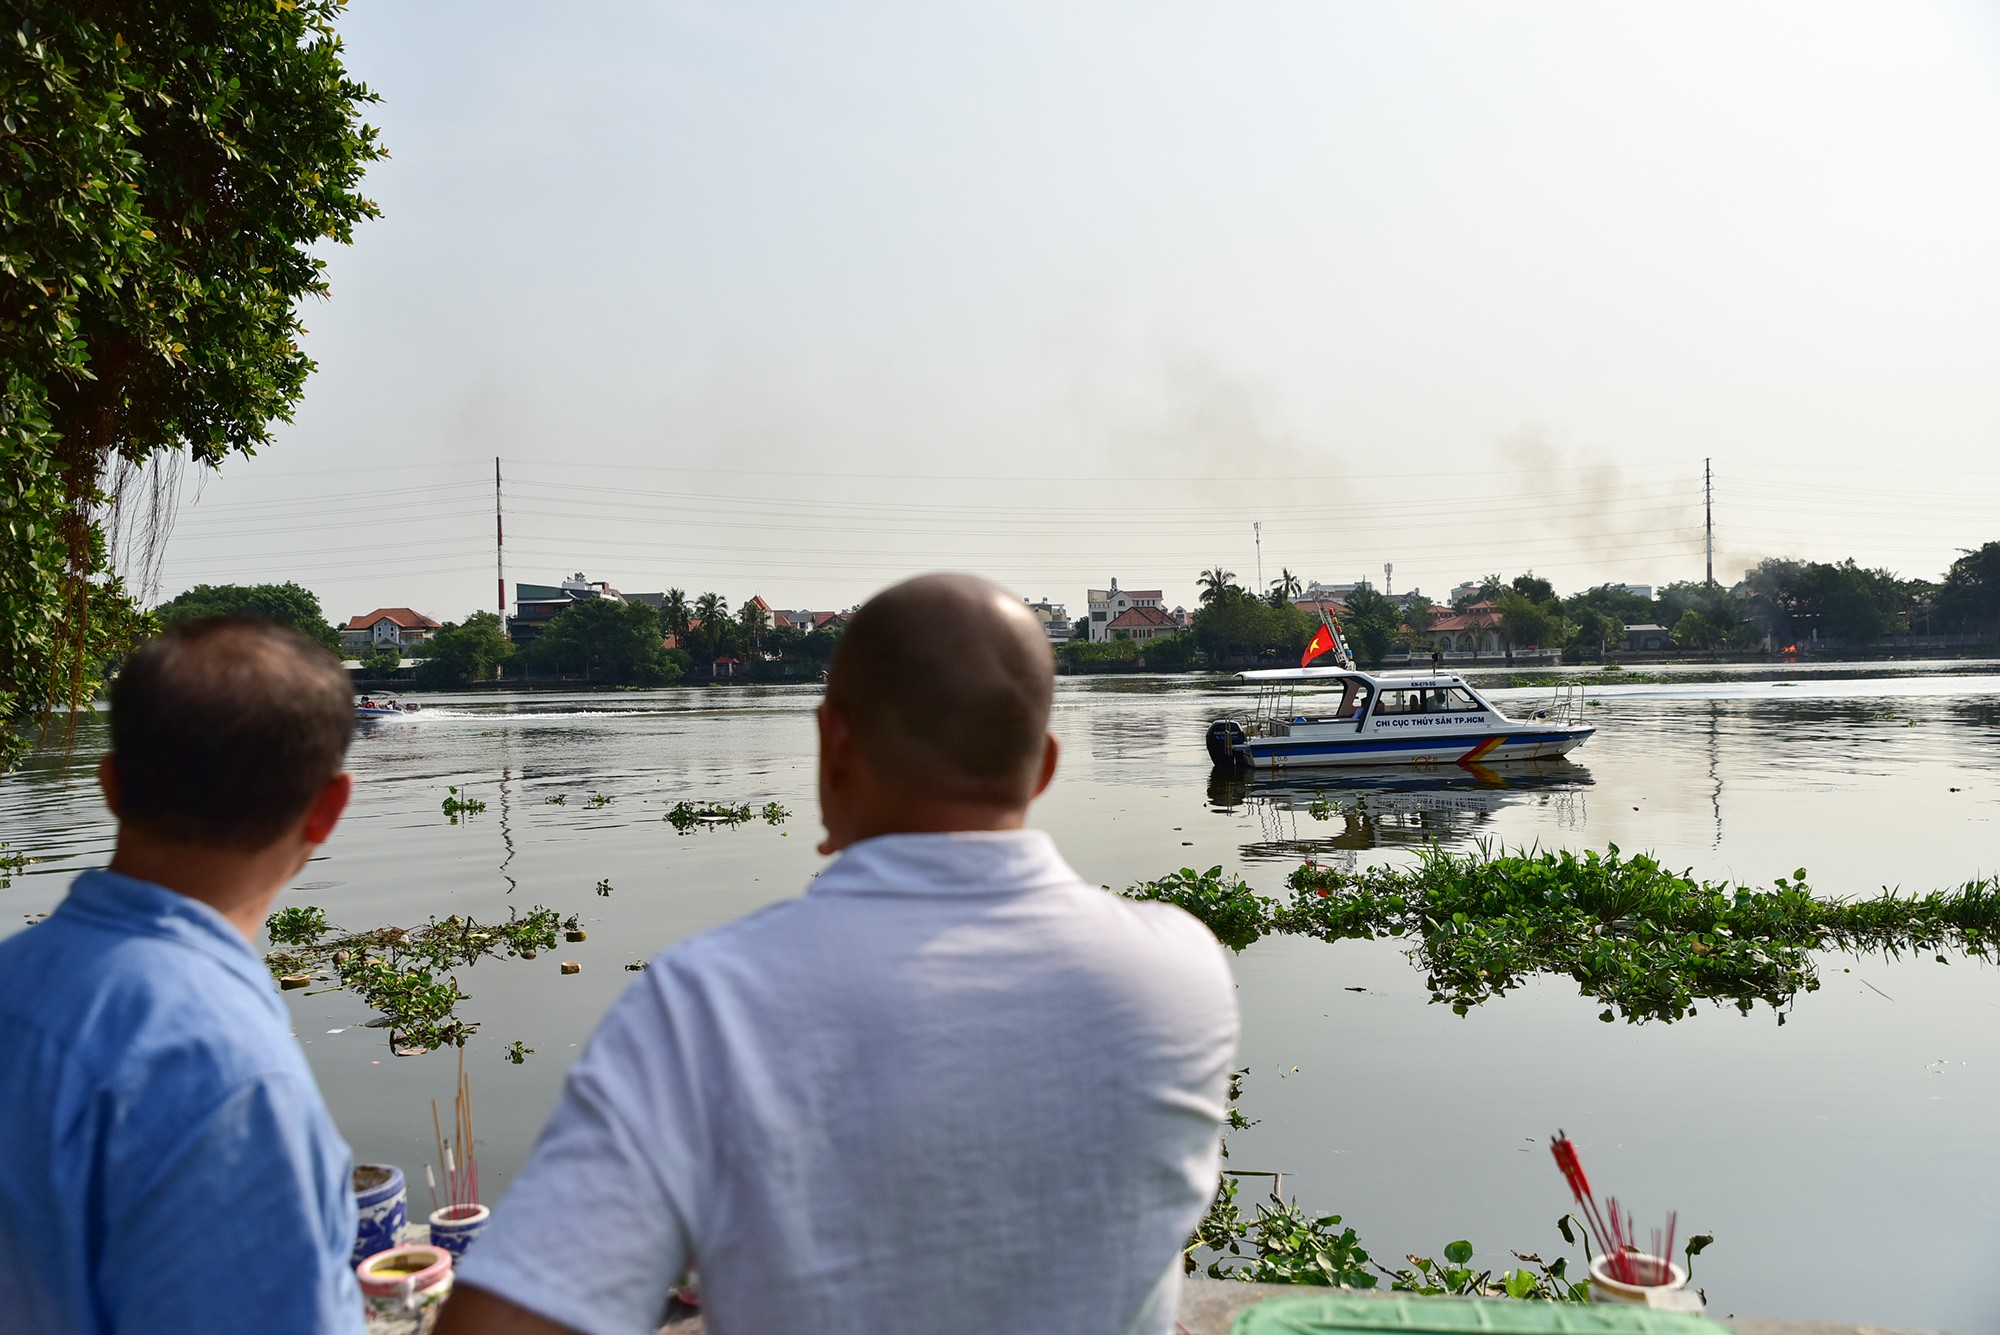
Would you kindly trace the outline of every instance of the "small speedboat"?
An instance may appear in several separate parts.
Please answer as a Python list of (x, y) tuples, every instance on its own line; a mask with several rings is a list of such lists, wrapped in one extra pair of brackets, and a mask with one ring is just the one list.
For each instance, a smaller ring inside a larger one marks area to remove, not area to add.
[(422, 705), (414, 703), (403, 704), (392, 699), (377, 697), (364, 697), (356, 703), (356, 719), (376, 719), (402, 716), (419, 711)]
[(1554, 702), (1522, 719), (1510, 719), (1461, 677), (1450, 673), (1371, 674), (1348, 668), (1301, 668), (1239, 672), (1236, 678), (1259, 687), (1254, 705), (1242, 715), (1215, 720), (1207, 729), (1206, 748), (1215, 765), (1266, 770), (1295, 766), (1476, 764), (1560, 757), (1585, 742), (1596, 730), (1584, 722), (1581, 687), (1563, 687)]

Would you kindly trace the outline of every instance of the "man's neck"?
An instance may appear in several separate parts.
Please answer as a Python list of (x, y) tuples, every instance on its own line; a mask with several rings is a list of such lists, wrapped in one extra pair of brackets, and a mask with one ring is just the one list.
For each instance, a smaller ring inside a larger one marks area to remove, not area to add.
[(247, 939), (254, 940), (279, 890), (298, 869), (290, 851), (283, 846), (251, 851), (165, 841), (121, 828), (109, 871), (158, 885), (213, 908), (232, 923)]

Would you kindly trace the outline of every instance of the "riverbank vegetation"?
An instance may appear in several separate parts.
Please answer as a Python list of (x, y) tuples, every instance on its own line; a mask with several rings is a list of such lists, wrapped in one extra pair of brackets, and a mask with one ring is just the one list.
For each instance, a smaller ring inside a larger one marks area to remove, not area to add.
[[(1810, 644), (1867, 648), (1884, 635), (1945, 633), (2000, 636), (2000, 542), (1992, 542), (1957, 559), (1942, 580), (1907, 579), (1848, 560), (1836, 563), (1766, 559), (1733, 586), (1689, 580), (1665, 586), (1656, 596), (1609, 583), (1564, 597), (1531, 570), (1509, 579), (1494, 573), (1464, 587), (1449, 606), (1418, 595), (1390, 598), (1363, 580), (1329, 604), (1359, 661), (1375, 665), (1396, 654), (1428, 655), (1436, 630), (1447, 630), (1474, 644), (1498, 643), (1500, 651), (1559, 648), (1570, 660), (1600, 660), (1623, 647), (1628, 626), (1658, 625), (1673, 648), (1693, 653), (1745, 652)], [(1235, 573), (1216, 566), (1200, 574), (1198, 605), (1179, 634), (1152, 640), (1061, 645), (1057, 656), (1071, 671), (1114, 670), (1125, 663), (1155, 671), (1179, 671), (1191, 666), (1284, 665), (1297, 660), (1320, 623), (1320, 604), (1299, 605), (1300, 581), (1286, 570), (1262, 592), (1238, 584)]]
[(1643, 854), (1554, 851), (1452, 853), (1433, 845), (1409, 863), (1356, 869), (1308, 863), (1292, 872), (1286, 902), (1259, 895), (1239, 877), (1187, 869), (1127, 888), (1126, 897), (1174, 902), (1202, 919), (1226, 945), (1239, 951), (1269, 932), (1329, 940), (1399, 938), (1424, 974), (1433, 1001), (1462, 1013), (1541, 974), (1565, 974), (1602, 1007), (1601, 1020), (1671, 1021), (1692, 1016), (1703, 1001), (1748, 1014), (1761, 1001), (1783, 1018), (1795, 996), (1820, 987), (1813, 951), (1960, 953), (1993, 959), (2000, 936), (2000, 877), (1971, 881), (1956, 889), (1911, 896), (1889, 892), (1867, 899), (1821, 899), (1811, 894), (1802, 867), (1764, 887), (1701, 881)]
[[(1573, 1215), (1561, 1216), (1555, 1224), (1567, 1245), (1583, 1244), (1582, 1273), (1571, 1275), (1569, 1257), (1558, 1254), (1547, 1260), (1538, 1252), (1508, 1251), (1519, 1264), (1513, 1269), (1477, 1268), (1472, 1264), (1476, 1249), (1467, 1238), (1446, 1243), (1439, 1257), (1410, 1254), (1394, 1269), (1383, 1265), (1363, 1246), (1355, 1228), (1336, 1214), (1314, 1214), (1283, 1193), (1283, 1173), (1224, 1168), (1211, 1204), (1183, 1248), (1183, 1269), (1221, 1280), (1371, 1290), (1387, 1279), (1390, 1290), (1429, 1296), (1469, 1296), (1538, 1301), (1588, 1302), (1590, 1251), (1587, 1231)], [(1256, 1125), (1239, 1107), (1246, 1070), (1231, 1073), (1226, 1125), (1229, 1132)], [(1271, 1179), (1273, 1189), (1252, 1215), (1244, 1215), (1239, 1198), (1243, 1178)], [(1713, 1242), (1713, 1234), (1696, 1234), (1688, 1240), (1681, 1256), (1691, 1278), (1695, 1259)], [(1230, 1158), (1226, 1132), (1222, 1158)]]

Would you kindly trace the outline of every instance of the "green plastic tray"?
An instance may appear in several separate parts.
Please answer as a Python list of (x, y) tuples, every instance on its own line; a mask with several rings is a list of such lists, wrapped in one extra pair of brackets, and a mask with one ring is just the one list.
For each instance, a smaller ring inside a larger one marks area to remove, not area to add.
[(1344, 1335), (1349, 1332), (1402, 1332), (1409, 1335), (1460, 1335), (1470, 1332), (1491, 1332), (1497, 1335), (1731, 1335), (1728, 1329), (1705, 1317), (1622, 1305), (1409, 1297), (1299, 1296), (1272, 1298), (1238, 1314), (1231, 1335)]

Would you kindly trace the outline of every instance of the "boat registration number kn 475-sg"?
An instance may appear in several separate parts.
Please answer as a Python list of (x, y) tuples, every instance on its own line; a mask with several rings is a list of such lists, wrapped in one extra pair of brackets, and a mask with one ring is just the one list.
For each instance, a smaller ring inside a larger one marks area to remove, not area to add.
[(1586, 741), (1595, 730), (1583, 721), (1580, 687), (1563, 688), (1551, 704), (1522, 719), (1509, 718), (1456, 673), (1369, 674), (1349, 668), (1304, 668), (1239, 672), (1237, 678), (1259, 688), (1252, 708), (1239, 715), (1216, 720), (1208, 727), (1206, 745), (1216, 766), (1276, 769), (1297, 766), (1475, 763), (1560, 757)]

